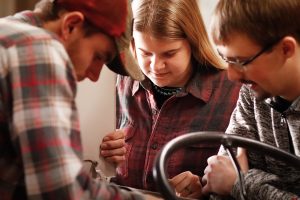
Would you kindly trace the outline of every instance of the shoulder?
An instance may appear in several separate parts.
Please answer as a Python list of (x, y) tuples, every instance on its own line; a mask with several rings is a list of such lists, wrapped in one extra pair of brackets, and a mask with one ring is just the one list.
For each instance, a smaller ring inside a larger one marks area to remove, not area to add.
[[(45, 58), (46, 59), (53, 56), (58, 60), (60, 56), (63, 60), (68, 61), (68, 56), (64, 47), (62, 43), (57, 39), (56, 35), (42, 28), (23, 22), (15, 20), (11, 20), (11, 18), (2, 18), (0, 21), (0, 34), (1, 38), (0, 40), (0, 44), (4, 50), (7, 50), (7, 56), (13, 56), (14, 58), (18, 57), (20, 63), (22, 59), (26, 60), (30, 59), (38, 59), (37, 60)], [(29, 57), (29, 55), (32, 56), (34, 57)]]
[(118, 88), (120, 85), (120, 87), (124, 86), (122, 87), (126, 86), (129, 87), (127, 86), (131, 86), (133, 85), (135, 81), (130, 77), (129, 76), (117, 75), (117, 82)]
[(42, 28), (26, 23), (15, 20), (11, 20), (11, 18), (4, 18), (0, 19), (0, 32), (1, 38), (0, 42), (2, 46), (8, 48), (12, 46), (18, 45), (22, 46), (23, 45), (35, 43), (49, 43), (49, 41), (53, 41), (58, 42), (60, 43), (57, 38), (54, 34)]
[(247, 113), (247, 112), (256, 113), (255, 115), (265, 117), (270, 115), (271, 113), (271, 107), (264, 101), (266, 100), (259, 100), (255, 97), (251, 91), (251, 87), (250, 89), (247, 85), (243, 85), (241, 88), (239, 95), (238, 104), (237, 102), (237, 107), (244, 112)]
[(240, 89), (242, 84), (236, 81), (233, 81), (229, 80), (226, 70), (218, 69), (217, 68), (213, 66), (208, 66), (210, 67), (203, 67), (203, 69), (198, 70), (196, 76), (199, 78), (196, 78), (196, 82), (197, 81), (211, 85), (213, 89), (226, 88), (230, 89), (231, 90), (236, 90), (238, 93)]
[(117, 75), (116, 83), (117, 87), (118, 93), (127, 94), (131, 94), (133, 90), (134, 86), (139, 84), (139, 82), (134, 80), (130, 77), (129, 76)]

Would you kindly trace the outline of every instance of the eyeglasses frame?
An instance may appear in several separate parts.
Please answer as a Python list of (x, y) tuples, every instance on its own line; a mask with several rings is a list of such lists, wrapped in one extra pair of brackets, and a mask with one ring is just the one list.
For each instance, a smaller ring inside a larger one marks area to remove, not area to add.
[(217, 51), (219, 55), (226, 63), (241, 67), (243, 68), (244, 67), (252, 62), (261, 55), (266, 52), (272, 48), (281, 41), (282, 38), (281, 38), (277, 40), (276, 40), (268, 45), (267, 45), (263, 48), (257, 53), (253, 56), (244, 61), (239, 61), (238, 59), (235, 61), (228, 60), (224, 55), (220, 53), (218, 49), (217, 50)]

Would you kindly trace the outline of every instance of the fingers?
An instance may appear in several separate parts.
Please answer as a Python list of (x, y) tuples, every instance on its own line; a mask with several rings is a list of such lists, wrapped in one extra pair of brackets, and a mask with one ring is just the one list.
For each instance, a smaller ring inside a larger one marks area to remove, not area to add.
[(115, 149), (122, 148), (125, 146), (125, 140), (123, 139), (118, 139), (114, 140), (110, 140), (105, 142), (102, 142), (100, 146), (100, 150), (111, 150)]
[(125, 147), (125, 135), (123, 131), (119, 130), (115, 131), (108, 134), (103, 138), (101, 145), (100, 143), (100, 149), (99, 156), (102, 157), (109, 162), (116, 163), (114, 164), (119, 164), (125, 161), (126, 148)]
[(227, 156), (216, 155), (211, 157), (207, 160), (208, 165), (205, 169), (204, 171), (204, 175), (202, 179), (202, 183), (205, 183), (205, 187), (204, 185), (202, 192), (205, 194), (208, 194), (212, 192), (215, 193), (222, 195), (226, 195), (230, 194), (231, 191), (237, 177), (236, 172), (229, 157)]
[(102, 150), (100, 151), (100, 155), (104, 157), (120, 156), (125, 156), (126, 152), (126, 148), (124, 147), (122, 147), (120, 148), (108, 150)]
[(102, 142), (111, 141), (109, 140), (114, 140), (125, 139), (125, 133), (121, 130), (116, 130), (116, 131), (109, 133), (103, 138)]
[(204, 171), (204, 176), (203, 176), (201, 181), (203, 185), (202, 192), (203, 194), (207, 195), (212, 192), (213, 192), (213, 186), (211, 180), (213, 180), (215, 178), (214, 174), (216, 169), (215, 168), (220, 165), (219, 164), (223, 158), (224, 157), (217, 155), (216, 155), (209, 157), (207, 160), (208, 165), (207, 166)]
[(178, 196), (183, 197), (187, 197), (196, 198), (200, 197), (202, 193), (201, 190), (202, 187), (200, 181), (199, 177), (196, 175), (195, 175), (188, 171), (186, 171), (176, 176), (169, 180), (171, 185), (173, 186)]
[(249, 169), (247, 154), (247, 153), (246, 149), (240, 148), (238, 148), (237, 159), (241, 168), (241, 169), (244, 173), (248, 173), (247, 172)]
[(172, 186), (176, 186), (177, 185), (185, 179), (189, 174), (190, 173), (191, 175), (191, 172), (190, 172), (186, 171), (188, 172), (183, 172), (177, 175), (171, 179), (169, 181)]
[(209, 181), (211, 179), (207, 177), (210, 176), (212, 170), (211, 169), (210, 165), (208, 165), (205, 169), (204, 171), (204, 175), (201, 180), (202, 186), (203, 184), (202, 193), (205, 195), (207, 195), (212, 191), (210, 183)]
[(208, 166), (209, 165), (216, 162), (216, 160), (220, 159), (217, 157), (221, 157), (222, 156), (214, 155), (210, 157), (207, 159)]
[(125, 135), (123, 131), (119, 130), (110, 133), (105, 136), (102, 141), (100, 145), (100, 150), (111, 150), (124, 147), (125, 145)]
[(100, 152), (100, 156), (104, 157), (105, 160), (112, 163), (119, 164), (120, 164), (125, 161), (126, 148), (125, 147), (121, 147), (123, 148), (120, 148), (112, 150), (101, 150)]
[(197, 199), (202, 196), (203, 192), (202, 194), (202, 185), (200, 181), (200, 178), (198, 176), (194, 175), (191, 180), (191, 183), (189, 187), (188, 188), (190, 192), (191, 193), (187, 195), (187, 197), (192, 198), (197, 198)]

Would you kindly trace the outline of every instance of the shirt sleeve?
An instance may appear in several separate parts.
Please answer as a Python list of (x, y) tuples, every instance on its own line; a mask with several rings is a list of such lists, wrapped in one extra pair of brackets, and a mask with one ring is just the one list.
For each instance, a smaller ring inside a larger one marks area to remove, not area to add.
[(10, 54), (15, 58), (10, 60), (10, 74), (12, 89), (13, 103), (12, 107), (13, 133), (12, 138), (15, 138), (15, 144), (20, 146), (19, 150), (22, 156), (22, 162), (24, 171), (26, 190), (29, 199), (96, 199), (142, 199), (141, 195), (137, 193), (130, 193), (120, 190), (117, 186), (107, 184), (103, 182), (96, 182), (89, 177), (82, 169), (83, 165), (82, 160), (82, 150), (77, 109), (75, 104), (76, 86), (76, 79), (73, 71), (73, 67), (62, 45), (57, 40), (35, 40), (29, 45), (22, 45), (10, 48)]
[[(292, 180), (292, 178), (283, 179), (274, 174), (268, 173), (262, 170), (258, 169), (253, 166), (244, 176), (245, 186), (248, 199), (280, 200), (295, 199), (299, 199), (300, 197), (290, 192), (286, 187), (291, 184), (294, 184), (300, 180)], [(243, 86), (240, 93), (237, 105), (231, 117), (230, 123), (226, 131), (227, 134), (233, 134), (245, 137), (252, 139), (258, 139), (257, 133), (258, 134), (255, 116), (253, 101), (253, 97), (249, 88)], [(230, 194), (236, 199), (241, 199), (239, 181), (237, 180)], [(222, 147), (219, 152), (221, 154), (227, 154)], [(259, 168), (263, 168), (262, 166)]]
[[(249, 199), (253, 199), (276, 200), (295, 200), (300, 199), (300, 196), (298, 196), (292, 193), (282, 189), (279, 189), (278, 186), (282, 186), (290, 184), (296, 184), (291, 181), (289, 181), (282, 179), (276, 175), (268, 173), (264, 171), (257, 169), (250, 169), (245, 176), (245, 180), (244, 180), (247, 196)], [(233, 188), (231, 193), (233, 197), (238, 200), (238, 199), (242, 199), (240, 197), (241, 192), (240, 190), (239, 181), (237, 181)]]

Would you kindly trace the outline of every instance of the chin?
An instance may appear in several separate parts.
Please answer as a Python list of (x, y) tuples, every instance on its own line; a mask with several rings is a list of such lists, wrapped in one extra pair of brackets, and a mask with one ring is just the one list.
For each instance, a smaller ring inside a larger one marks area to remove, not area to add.
[(274, 96), (270, 94), (270, 93), (263, 90), (259, 91), (256, 91), (252, 90), (252, 93), (258, 101), (262, 101), (268, 98)]
[(156, 79), (151, 78), (151, 80), (150, 78), (151, 82), (157, 86), (161, 87), (165, 87), (166, 86), (163, 82), (159, 81)]

